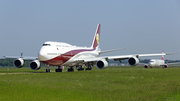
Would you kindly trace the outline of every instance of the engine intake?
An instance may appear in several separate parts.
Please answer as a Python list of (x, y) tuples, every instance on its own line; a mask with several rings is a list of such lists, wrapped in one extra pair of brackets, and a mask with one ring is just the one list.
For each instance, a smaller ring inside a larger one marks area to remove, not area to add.
[(96, 65), (98, 69), (101, 69), (108, 66), (108, 62), (105, 60), (101, 60), (97, 61)]
[(14, 61), (14, 66), (18, 68), (22, 68), (25, 64), (25, 60), (24, 62), (23, 58), (19, 58)]
[(130, 57), (128, 60), (129, 65), (133, 66), (139, 64), (139, 59), (135, 57)]
[(145, 63), (144, 68), (148, 68), (150, 67), (146, 64)]
[(39, 60), (33, 60), (30, 64), (30, 68), (33, 70), (39, 70), (41, 67), (41, 62), (40, 64)]
[(165, 63), (164, 68), (168, 68), (168, 65), (166, 64)]

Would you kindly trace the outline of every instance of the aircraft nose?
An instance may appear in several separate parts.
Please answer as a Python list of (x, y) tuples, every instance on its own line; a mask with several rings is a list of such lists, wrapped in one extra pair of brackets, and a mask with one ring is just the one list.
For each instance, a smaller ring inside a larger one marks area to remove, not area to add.
[(38, 54), (38, 57), (40, 61), (46, 61), (47, 60), (46, 53), (44, 51), (40, 50)]
[(156, 62), (152, 61), (148, 63), (151, 65), (154, 65), (155, 63)]

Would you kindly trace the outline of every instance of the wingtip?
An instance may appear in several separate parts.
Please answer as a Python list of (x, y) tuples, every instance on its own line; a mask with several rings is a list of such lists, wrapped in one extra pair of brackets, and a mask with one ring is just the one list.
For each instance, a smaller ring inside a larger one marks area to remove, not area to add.
[(1, 56), (5, 59), (6, 59), (6, 56)]
[(172, 52), (174, 53), (166, 53), (166, 55), (177, 54), (177, 52)]

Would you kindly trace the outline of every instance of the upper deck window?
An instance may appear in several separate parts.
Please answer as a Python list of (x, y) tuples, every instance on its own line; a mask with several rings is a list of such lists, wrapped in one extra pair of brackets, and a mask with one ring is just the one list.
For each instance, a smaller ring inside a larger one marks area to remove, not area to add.
[(43, 44), (43, 46), (52, 46), (49, 44)]

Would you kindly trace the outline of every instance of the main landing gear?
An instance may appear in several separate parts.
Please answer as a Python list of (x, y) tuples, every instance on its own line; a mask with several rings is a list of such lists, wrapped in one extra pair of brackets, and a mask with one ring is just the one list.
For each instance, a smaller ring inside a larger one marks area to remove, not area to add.
[(79, 71), (84, 71), (84, 67), (83, 69), (82, 66), (76, 66), (76, 69)]
[(85, 66), (87, 66), (86, 70), (92, 70), (92, 66), (91, 63), (87, 63), (87, 65)]
[[(86, 69), (81, 66), (83, 65), (77, 65), (76, 68), (78, 71), (91, 70), (92, 70), (93, 63), (88, 63), (84, 65), (87, 67)], [(62, 70), (64, 67), (63, 65), (62, 67), (60, 66), (59, 65), (57, 69), (55, 69), (55, 72), (62, 72)], [(73, 66), (69, 66), (71, 67), (67, 69), (67, 72), (73, 72), (75, 67)], [(50, 67), (48, 64), (46, 71), (48, 73), (52, 72), (51, 71)]]
[(54, 70), (57, 72), (62, 72), (62, 70), (61, 66), (58, 66), (58, 68)]
[[(79, 71), (84, 71), (84, 67), (83, 69), (82, 66), (76, 66), (76, 69)], [(68, 68), (68, 72), (73, 72), (74, 70), (73, 66), (70, 66), (69, 70)]]
[(68, 72), (73, 72), (74, 71), (73, 66), (70, 66), (70, 68), (68, 68)]
[[(92, 70), (92, 65), (93, 67), (92, 63), (87, 63), (86, 66), (87, 68), (85, 70)], [(82, 65), (78, 65), (77, 67), (76, 65), (76, 69), (79, 71), (84, 71), (84, 68), (83, 69)], [(74, 70), (73, 66), (70, 66), (69, 70), (68, 68), (68, 72), (73, 72)]]

